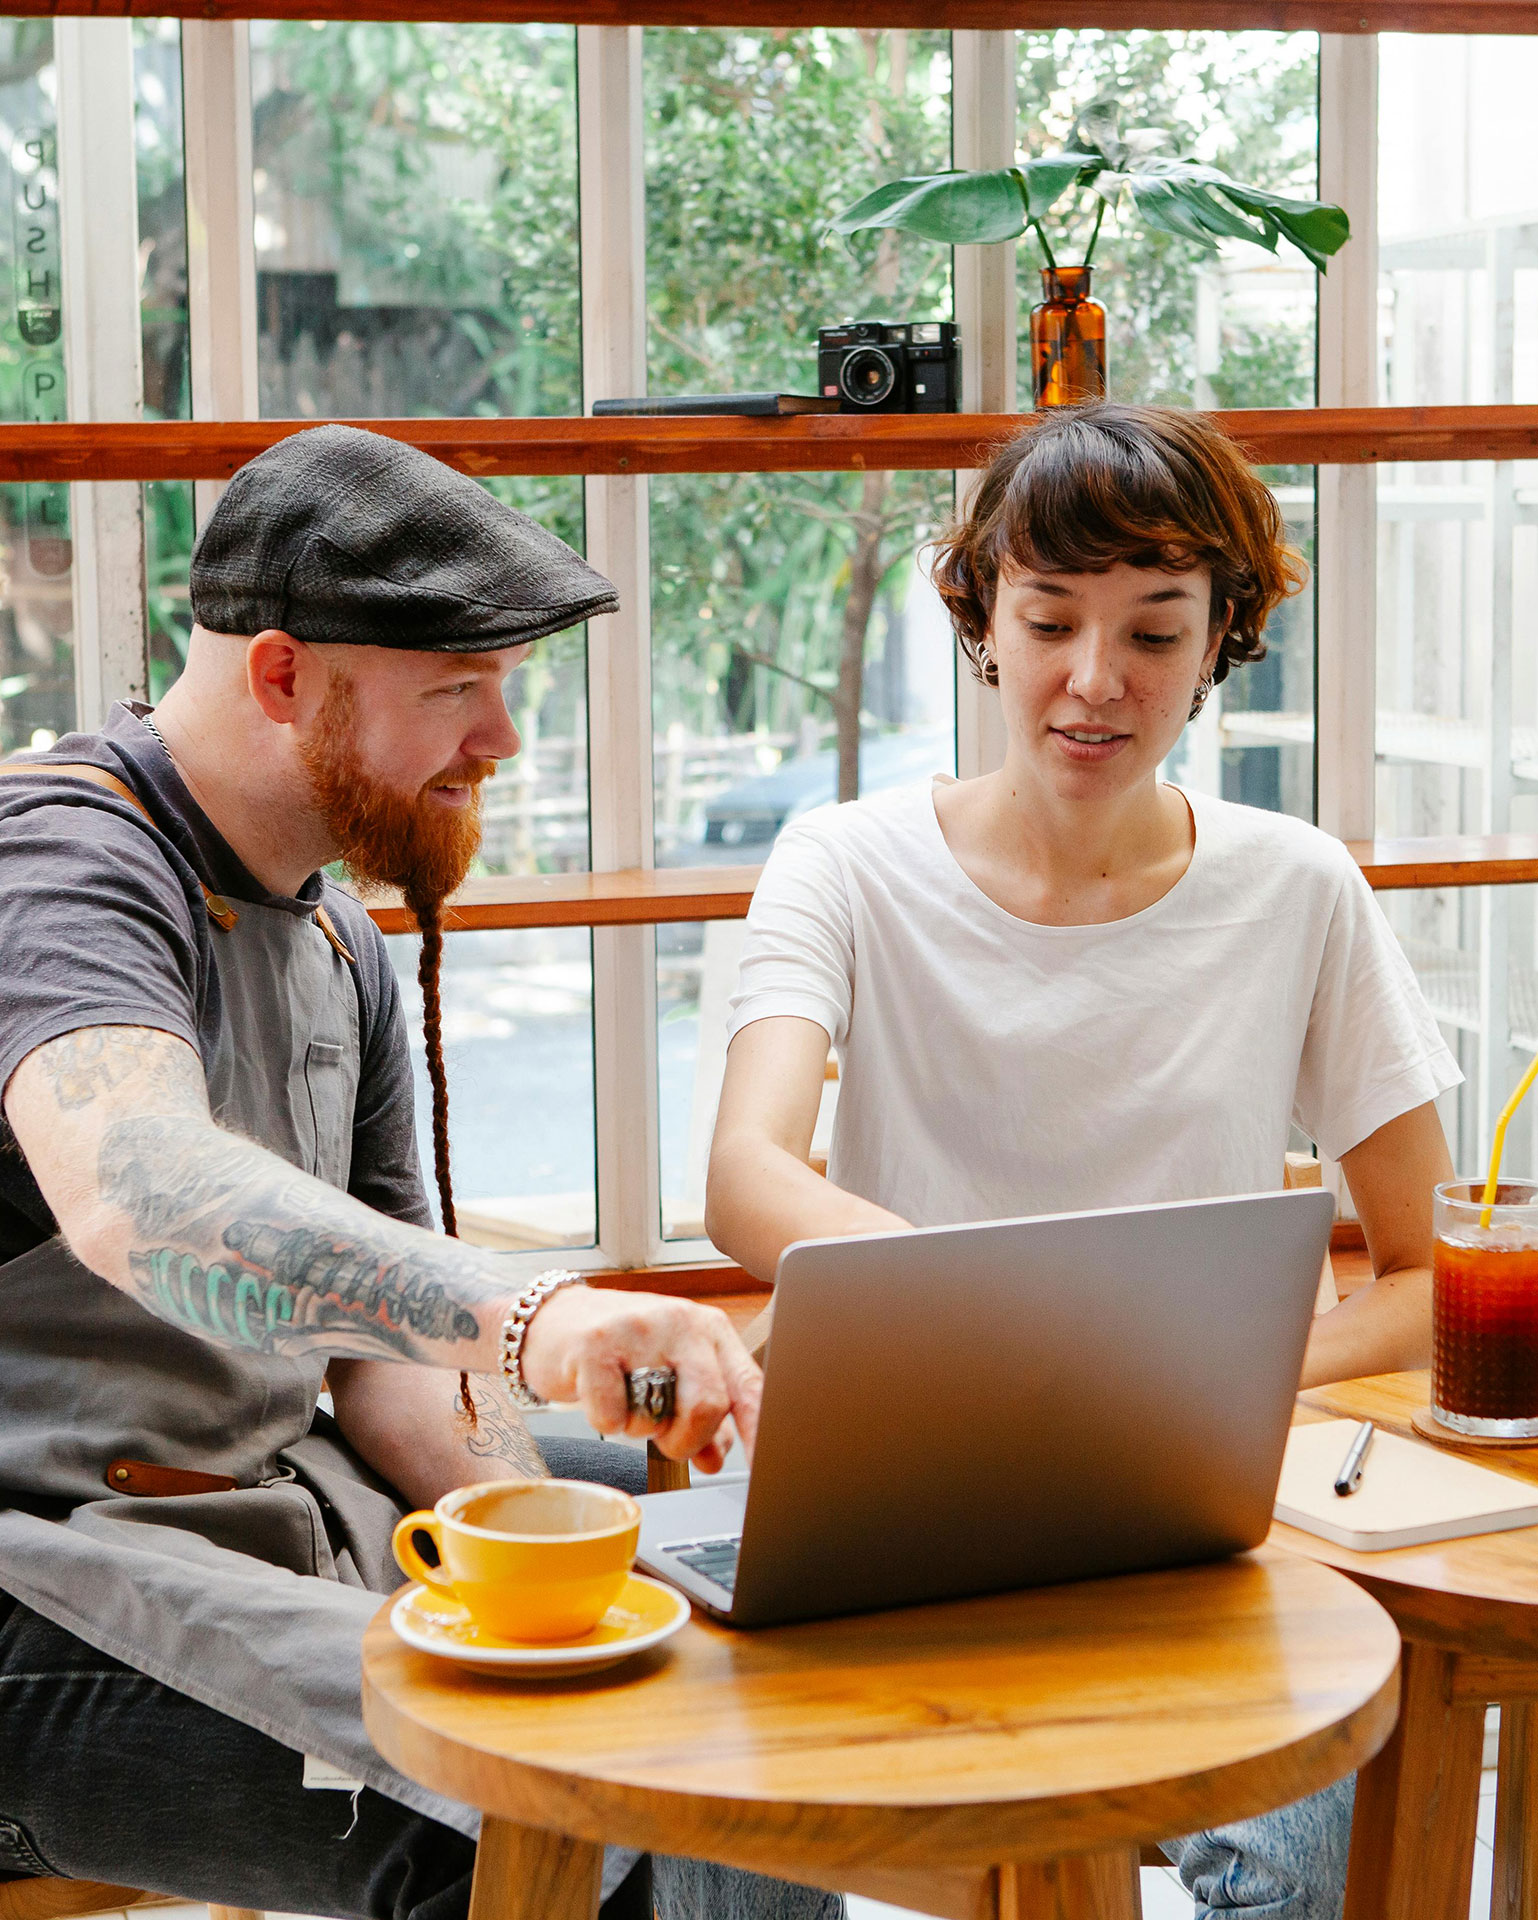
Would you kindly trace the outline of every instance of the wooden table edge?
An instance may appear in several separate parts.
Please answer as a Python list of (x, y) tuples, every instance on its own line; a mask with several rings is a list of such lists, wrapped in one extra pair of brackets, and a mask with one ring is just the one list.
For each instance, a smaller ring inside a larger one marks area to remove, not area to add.
[[(712, 1835), (707, 1859), (794, 1880), (798, 1868), (828, 1885), (838, 1872), (984, 1870), (995, 1866), (1133, 1848), (1203, 1827), (1249, 1818), (1306, 1797), (1361, 1767), (1389, 1740), (1399, 1712), (1399, 1639), (1395, 1631), (1393, 1654), (1373, 1691), (1343, 1718), (1245, 1758), (1125, 1789), (1125, 1809), (1103, 1790), (1087, 1790), (1073, 1798), (892, 1806), (785, 1800), (737, 1801), (742, 1823), (726, 1836)], [(636, 1786), (544, 1767), (449, 1737), (400, 1710), (375, 1678), (374, 1662), (432, 1665), (432, 1657), (404, 1647), (389, 1627), (387, 1601), (365, 1632), (362, 1691), (364, 1724), (379, 1752), (406, 1777), (499, 1819), (588, 1841), (663, 1853), (686, 1853), (678, 1833), (718, 1820), (722, 1796)], [(988, 1805), (987, 1835), (977, 1837), (978, 1809)], [(486, 1759), (495, 1760), (495, 1792), (487, 1793)], [(1279, 1794), (1274, 1782), (1279, 1766), (1290, 1776)]]
[[(1495, 1573), (1475, 1566), (1458, 1576), (1460, 1584), (1429, 1584), (1425, 1567), (1426, 1554), (1445, 1554), (1455, 1567), (1462, 1548), (1478, 1555), (1496, 1549), (1531, 1553), (1538, 1571), (1538, 1526), (1365, 1554), (1277, 1521), (1268, 1535), (1268, 1545), (1328, 1566), (1351, 1579), (1388, 1609), (1406, 1637), (1477, 1658), (1538, 1664), (1538, 1578), (1529, 1596), (1494, 1591)], [(1372, 1418), (1380, 1430), (1432, 1449), (1432, 1443), (1413, 1429), (1406, 1409), (1408, 1392), (1418, 1393), (1425, 1370), (1412, 1370), (1307, 1390), (1299, 1395), (1293, 1418), (1295, 1425), (1326, 1419)], [(1499, 1452), (1454, 1446), (1433, 1449), (1516, 1478), (1538, 1481), (1538, 1449), (1525, 1454), (1519, 1462)]]
[[(1275, 1549), (1307, 1558), (1352, 1580), (1390, 1613), (1404, 1637), (1472, 1656), (1533, 1665), (1538, 1688), (1538, 1603), (1464, 1589), (1439, 1588), (1405, 1574), (1396, 1576), (1392, 1562), (1396, 1552), (1415, 1553), (1419, 1549), (1399, 1549), (1373, 1555), (1358, 1554), (1278, 1521), (1273, 1524), (1266, 1543)], [(1538, 1528), (1520, 1530), (1538, 1544)]]

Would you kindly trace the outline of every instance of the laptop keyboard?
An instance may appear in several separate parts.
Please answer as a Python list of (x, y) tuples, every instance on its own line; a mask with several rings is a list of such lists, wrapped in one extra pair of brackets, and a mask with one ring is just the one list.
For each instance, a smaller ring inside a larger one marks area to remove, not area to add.
[(695, 1542), (682, 1541), (664, 1546), (662, 1551), (729, 1593), (734, 1590), (741, 1536), (734, 1535), (711, 1538)]

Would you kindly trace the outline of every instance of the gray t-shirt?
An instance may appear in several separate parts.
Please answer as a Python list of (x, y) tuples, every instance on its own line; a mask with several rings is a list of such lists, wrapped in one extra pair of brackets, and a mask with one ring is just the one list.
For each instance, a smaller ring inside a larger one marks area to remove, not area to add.
[[(219, 1019), (219, 981), (200, 881), (221, 896), (306, 915), (322, 900), (357, 963), (361, 1064), (348, 1191), (383, 1213), (421, 1226), (431, 1225), (416, 1144), (412, 1071), (399, 992), (382, 938), (358, 901), (316, 874), (291, 898), (270, 894), (246, 869), (192, 798), (165, 752), (138, 719), (145, 707), (114, 706), (100, 735), (68, 734), (47, 754), (24, 757), (41, 776), (6, 775), (0, 789), (0, 1092), (24, 1056), (50, 1039), (88, 1025), (140, 1025), (175, 1034), (210, 1057)], [(57, 1227), (5, 1120), (0, 1115), (0, 1262), (11, 1260), (52, 1236)], [(157, 832), (122, 798), (77, 782), (70, 790), (41, 771), (51, 764), (92, 764), (120, 777), (146, 806)]]

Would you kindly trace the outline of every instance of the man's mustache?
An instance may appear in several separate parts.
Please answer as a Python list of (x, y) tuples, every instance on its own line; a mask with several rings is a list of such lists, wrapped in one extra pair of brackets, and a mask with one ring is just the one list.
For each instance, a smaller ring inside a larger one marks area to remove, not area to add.
[(475, 759), (461, 763), (435, 776), (426, 783), (426, 790), (447, 787), (477, 787), (496, 773), (499, 763), (495, 760)]

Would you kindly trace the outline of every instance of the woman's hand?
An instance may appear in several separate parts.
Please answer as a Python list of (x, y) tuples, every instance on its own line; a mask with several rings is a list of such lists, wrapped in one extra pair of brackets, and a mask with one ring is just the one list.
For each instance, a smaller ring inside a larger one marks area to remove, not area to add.
[[(682, 1299), (585, 1287), (565, 1287), (541, 1304), (527, 1328), (522, 1351), (522, 1374), (531, 1390), (546, 1400), (577, 1404), (598, 1432), (645, 1435), (672, 1459), (691, 1459), (707, 1473), (719, 1470), (729, 1446), (733, 1424), (751, 1461), (763, 1378), (723, 1312)], [(671, 1367), (677, 1376), (674, 1416), (660, 1427), (629, 1408), (625, 1375), (641, 1369)]]

